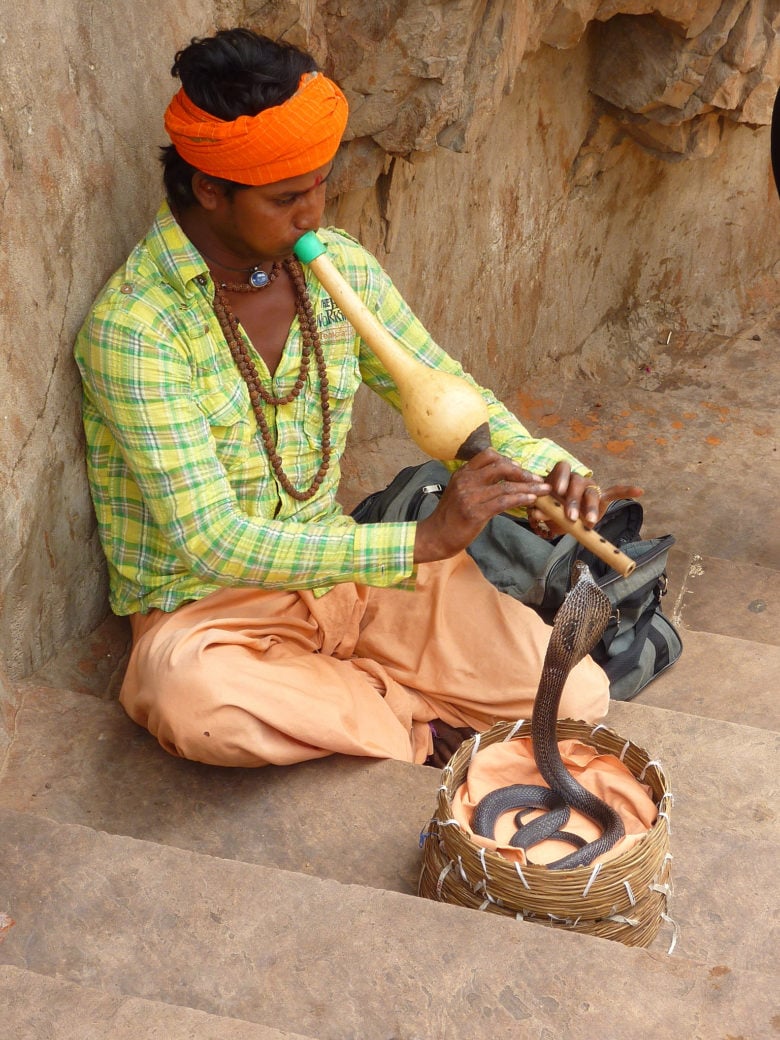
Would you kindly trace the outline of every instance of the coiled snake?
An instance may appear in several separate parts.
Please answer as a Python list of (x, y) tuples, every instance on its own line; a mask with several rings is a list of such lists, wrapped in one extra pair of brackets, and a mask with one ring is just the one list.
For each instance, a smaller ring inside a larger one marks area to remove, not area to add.
[[(479, 802), (473, 813), (471, 827), (474, 834), (493, 839), (498, 816), (512, 810), (520, 810), (515, 818), (517, 830), (510, 842), (512, 846), (527, 849), (545, 839), (565, 841), (577, 847), (575, 851), (547, 865), (552, 869), (569, 869), (590, 864), (596, 857), (609, 850), (625, 833), (621, 818), (612, 808), (577, 782), (566, 769), (560, 755), (557, 739), (557, 716), (564, 685), (571, 670), (596, 644), (603, 634), (612, 610), (609, 599), (594, 581), (587, 566), (577, 561), (573, 570), (574, 584), (554, 618), (552, 633), (544, 661), (531, 724), (531, 741), (537, 767), (549, 788), (532, 785), (513, 785), (492, 791)], [(587, 843), (580, 836), (561, 830), (569, 818), (572, 807), (602, 826), (602, 835), (597, 839)], [(531, 809), (547, 809), (545, 815), (524, 824), (523, 817)]]

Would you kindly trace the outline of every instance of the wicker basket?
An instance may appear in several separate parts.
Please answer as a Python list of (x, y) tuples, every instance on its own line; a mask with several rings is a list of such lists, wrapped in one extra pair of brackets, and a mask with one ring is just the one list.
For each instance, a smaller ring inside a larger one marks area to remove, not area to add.
[(565, 720), (558, 722), (558, 740), (576, 738), (602, 752), (617, 755), (637, 779), (648, 785), (660, 813), (648, 833), (627, 851), (603, 863), (567, 870), (552, 870), (540, 865), (521, 866), (473, 842), (453, 817), (452, 797), (465, 779), (471, 759), (476, 750), (500, 741), (530, 736), (530, 722), (502, 722), (464, 743), (443, 770), (435, 815), (422, 836), (423, 858), (418, 894), (426, 898), (616, 940), (631, 946), (649, 946), (667, 917), (667, 898), (670, 892), (669, 816), (673, 799), (660, 764), (650, 759), (647, 752), (605, 727)]

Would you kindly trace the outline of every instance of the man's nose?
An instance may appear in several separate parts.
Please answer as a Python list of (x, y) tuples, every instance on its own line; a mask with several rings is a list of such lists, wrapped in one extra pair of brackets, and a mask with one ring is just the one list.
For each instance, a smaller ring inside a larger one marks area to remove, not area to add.
[(319, 228), (324, 210), (325, 196), (324, 191), (315, 189), (307, 192), (298, 199), (294, 219), (295, 226), (303, 232)]

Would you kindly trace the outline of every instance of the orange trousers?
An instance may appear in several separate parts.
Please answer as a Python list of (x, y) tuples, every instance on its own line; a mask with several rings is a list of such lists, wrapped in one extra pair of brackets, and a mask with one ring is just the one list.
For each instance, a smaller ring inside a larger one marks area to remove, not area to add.
[[(130, 717), (149, 730), (169, 753), (206, 763), (239, 767), (294, 763), (335, 753), (423, 762), (433, 747), (428, 721), (439, 718), (453, 726), (484, 730), (497, 721), (530, 717), (550, 630), (533, 611), (496, 589), (485, 579), (469, 555), (462, 553), (452, 559), (420, 566), (415, 592), (342, 583), (318, 599), (308, 591), (267, 591), (248, 588), (222, 590), (168, 613), (155, 609), (132, 617), (133, 645), (119, 699)], [(604, 671), (588, 657), (570, 672), (558, 714), (593, 722), (607, 714), (609, 685)]]

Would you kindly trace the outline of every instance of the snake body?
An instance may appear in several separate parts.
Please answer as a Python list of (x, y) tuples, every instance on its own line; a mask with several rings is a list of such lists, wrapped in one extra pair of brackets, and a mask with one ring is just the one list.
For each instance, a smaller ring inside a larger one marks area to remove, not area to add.
[[(519, 809), (515, 817), (516, 831), (508, 843), (517, 848), (528, 849), (544, 840), (560, 840), (580, 847), (586, 843), (580, 836), (560, 829), (568, 822), (570, 810), (562, 798), (551, 789), (535, 785), (518, 784), (496, 790), (484, 797), (476, 806), (472, 819), (472, 829), (480, 835), (492, 837), (498, 817), (510, 809)], [(536, 809), (545, 810), (545, 814), (525, 824), (524, 817), (526, 813)]]
[[(532, 785), (513, 785), (493, 791), (480, 801), (474, 811), (471, 825), (474, 833), (489, 838), (494, 838), (496, 820), (506, 811), (539, 808), (548, 810), (544, 816), (523, 825), (521, 810), (516, 818), (518, 829), (510, 842), (514, 847), (528, 848), (547, 838), (564, 841), (579, 847), (573, 852), (549, 864), (549, 869), (569, 869), (590, 864), (596, 857), (609, 850), (625, 833), (621, 818), (611, 807), (577, 782), (567, 770), (560, 756), (557, 739), (557, 716), (564, 685), (571, 670), (596, 644), (601, 637), (611, 614), (611, 604), (604, 592), (598, 587), (584, 564), (575, 563), (575, 581), (554, 619), (551, 637), (545, 657), (531, 722), (531, 741), (537, 767), (549, 788)], [(577, 810), (602, 827), (601, 837), (589, 842), (560, 829), (567, 823), (570, 807)]]

